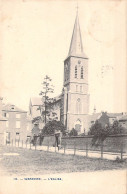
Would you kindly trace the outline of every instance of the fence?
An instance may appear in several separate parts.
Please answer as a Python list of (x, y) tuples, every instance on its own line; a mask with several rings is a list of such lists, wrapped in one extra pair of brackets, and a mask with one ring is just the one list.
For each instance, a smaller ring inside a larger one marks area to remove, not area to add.
[(99, 142), (99, 144), (97, 145), (92, 146), (92, 142), (93, 136), (85, 136), (67, 137), (63, 137), (62, 139), (61, 148), (62, 149), (58, 150), (55, 144), (55, 137), (53, 136), (45, 136), (44, 138), (41, 147), (36, 141), (34, 145), (31, 142), (31, 141), (12, 140), (10, 145), (14, 146), (19, 147), (37, 150), (42, 150), (40, 149), (47, 151), (55, 151), (53, 152), (59, 151), (59, 152), (64, 154), (69, 153), (75, 155), (82, 155), (88, 157), (97, 157), (102, 159), (107, 157), (108, 159), (112, 158), (111, 156), (117, 157), (117, 156), (122, 159), (126, 157), (127, 157), (127, 135), (110, 135), (112, 136), (108, 136), (103, 142)]

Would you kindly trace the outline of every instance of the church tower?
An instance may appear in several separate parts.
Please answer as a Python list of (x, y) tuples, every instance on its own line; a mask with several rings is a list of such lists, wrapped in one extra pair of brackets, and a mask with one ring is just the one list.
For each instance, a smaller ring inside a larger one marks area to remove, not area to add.
[(61, 120), (70, 132), (71, 128), (75, 128), (78, 132), (79, 133), (87, 132), (88, 128), (87, 124), (87, 120), (89, 108), (89, 104), (88, 85), (88, 58), (85, 54), (83, 48), (82, 40), (79, 22), (78, 15), (78, 13), (77, 13), (74, 26), (71, 42), (69, 52), (67, 57), (64, 62), (64, 78), (63, 91), (61, 101), (62, 104), (61, 109)]

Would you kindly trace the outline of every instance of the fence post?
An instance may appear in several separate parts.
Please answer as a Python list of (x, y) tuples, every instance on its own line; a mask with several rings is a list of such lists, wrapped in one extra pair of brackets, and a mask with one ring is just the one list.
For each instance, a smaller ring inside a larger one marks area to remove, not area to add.
[(55, 143), (55, 153), (56, 151), (56, 141)]
[(88, 157), (88, 142), (86, 140), (86, 157)]
[(31, 137), (30, 139), (30, 150), (31, 148)]
[(76, 139), (74, 142), (74, 156), (76, 153)]
[(123, 142), (121, 140), (121, 160), (123, 160)]
[(103, 141), (101, 141), (101, 159), (103, 159)]
[(65, 153), (66, 147), (66, 143), (64, 143), (64, 155)]
[(35, 142), (35, 151), (36, 149), (36, 140)]
[(49, 139), (48, 137), (48, 142), (47, 151), (49, 151)]

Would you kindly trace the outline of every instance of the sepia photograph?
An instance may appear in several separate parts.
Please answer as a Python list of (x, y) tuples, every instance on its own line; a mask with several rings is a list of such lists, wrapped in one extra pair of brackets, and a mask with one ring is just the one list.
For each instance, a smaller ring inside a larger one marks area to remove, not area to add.
[(127, 194), (127, 0), (59, 0), (0, 0), (0, 180), (0, 194), (18, 194), (22, 193), (41, 194), (102, 194)]

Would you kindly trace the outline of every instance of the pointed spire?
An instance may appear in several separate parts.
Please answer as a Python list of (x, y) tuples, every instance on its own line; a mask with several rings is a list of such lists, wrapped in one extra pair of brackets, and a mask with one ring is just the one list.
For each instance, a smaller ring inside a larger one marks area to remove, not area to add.
[(83, 47), (81, 35), (79, 22), (78, 15), (78, 6), (77, 8), (77, 13), (74, 26), (72, 37), (69, 51), (68, 56), (77, 56), (87, 58), (83, 51)]

